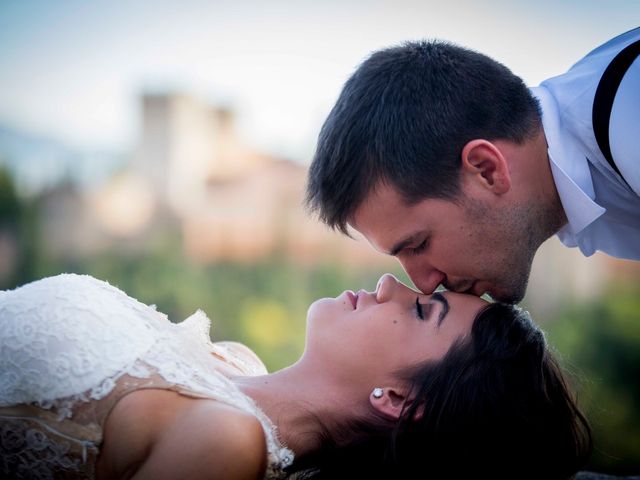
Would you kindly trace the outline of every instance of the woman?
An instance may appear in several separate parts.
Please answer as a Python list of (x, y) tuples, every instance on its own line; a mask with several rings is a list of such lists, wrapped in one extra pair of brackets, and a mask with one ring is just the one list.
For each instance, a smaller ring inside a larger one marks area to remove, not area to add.
[(232, 342), (209, 343), (209, 319), (200, 311), (178, 325), (108, 284), (87, 276), (62, 275), (41, 280), (0, 295), (0, 474), (17, 478), (180, 479), (245, 479), (280, 478), (296, 472), (303, 477), (334, 478), (415, 478), (415, 472), (428, 478), (462, 478), (467, 474), (497, 478), (566, 478), (582, 467), (591, 445), (590, 432), (544, 342), (544, 336), (519, 309), (501, 304), (489, 304), (476, 297), (448, 292), (422, 295), (399, 283), (391, 274), (381, 277), (375, 292), (345, 292), (335, 299), (319, 299), (309, 308), (306, 345), (302, 357), (293, 365), (270, 375), (250, 349)]

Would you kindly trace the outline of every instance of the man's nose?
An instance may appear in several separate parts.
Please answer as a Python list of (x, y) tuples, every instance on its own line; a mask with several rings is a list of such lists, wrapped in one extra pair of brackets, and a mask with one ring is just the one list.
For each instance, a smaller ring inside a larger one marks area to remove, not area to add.
[(428, 264), (408, 265), (403, 262), (403, 266), (407, 274), (411, 279), (415, 286), (425, 294), (431, 294), (446, 278), (446, 274)]

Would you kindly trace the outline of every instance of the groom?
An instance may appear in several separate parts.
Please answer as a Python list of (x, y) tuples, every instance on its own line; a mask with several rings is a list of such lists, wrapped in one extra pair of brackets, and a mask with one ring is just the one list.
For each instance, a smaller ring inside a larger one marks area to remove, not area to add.
[(555, 233), (567, 247), (578, 247), (586, 257), (599, 250), (620, 258), (640, 260), (640, 32), (638, 28), (615, 38), (594, 50), (564, 74), (547, 80), (531, 90), (507, 68), (484, 55), (444, 42), (416, 42), (375, 52), (351, 76), (323, 126), (309, 174), (307, 190), (307, 205), (328, 225), (347, 234), (350, 227), (361, 233), (377, 251), (397, 257), (417, 287), (429, 294), (440, 284), (452, 290), (480, 295), (487, 293), (497, 300), (516, 303), (524, 296), (534, 254), (542, 242)]

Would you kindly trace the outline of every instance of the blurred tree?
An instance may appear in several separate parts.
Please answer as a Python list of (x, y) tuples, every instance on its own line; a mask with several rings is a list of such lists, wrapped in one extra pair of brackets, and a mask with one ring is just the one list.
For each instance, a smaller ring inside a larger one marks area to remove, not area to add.
[(20, 211), (20, 203), (17, 196), (13, 180), (8, 170), (0, 165), (0, 224), (2, 227), (14, 225), (15, 226), (18, 222)]
[(550, 341), (562, 353), (565, 363), (576, 375), (582, 385), (582, 402), (594, 431), (595, 449), (590, 468), (597, 471), (626, 475), (640, 472), (640, 282), (630, 282), (629, 284), (613, 286), (599, 298), (591, 302), (566, 308), (547, 328)]
[(34, 267), (38, 259), (37, 246), (39, 239), (37, 228), (37, 218), (33, 204), (19, 198), (10, 172), (5, 167), (0, 167), (0, 289), (11, 288), (34, 277)]

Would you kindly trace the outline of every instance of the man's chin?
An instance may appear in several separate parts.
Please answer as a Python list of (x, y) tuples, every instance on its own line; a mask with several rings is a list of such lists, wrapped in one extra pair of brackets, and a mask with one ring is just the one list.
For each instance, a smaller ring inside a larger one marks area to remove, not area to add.
[(526, 291), (526, 287), (524, 288), (511, 289), (497, 288), (491, 288), (485, 293), (490, 296), (493, 300), (504, 303), (511, 304), (515, 304), (520, 302), (524, 297)]
[(523, 298), (526, 291), (526, 283), (524, 287), (518, 286), (512, 288), (496, 286), (488, 282), (467, 280), (469, 281), (459, 282), (456, 284), (449, 284), (443, 281), (443, 286), (448, 290), (460, 293), (473, 295), (479, 297), (487, 295), (492, 299), (499, 302), (513, 304), (520, 302)]
[(481, 296), (483, 293), (476, 293), (477, 283), (472, 280), (467, 280), (459, 281), (455, 283), (446, 281), (442, 281), (442, 286), (447, 290), (463, 294), (468, 294), (477, 296)]
[(468, 289), (467, 293), (474, 295), (478, 297), (481, 297), (486, 294), (490, 294), (492, 286), (490, 284), (479, 282), (474, 282), (474, 284)]

